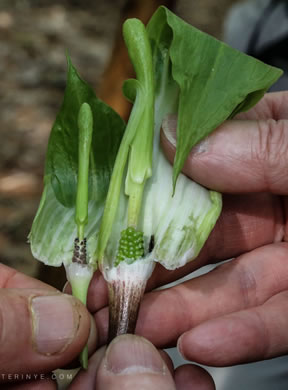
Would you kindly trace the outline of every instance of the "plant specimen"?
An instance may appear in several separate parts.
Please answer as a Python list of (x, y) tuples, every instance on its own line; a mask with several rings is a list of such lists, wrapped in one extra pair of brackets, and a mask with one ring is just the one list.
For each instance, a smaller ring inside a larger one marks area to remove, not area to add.
[[(156, 261), (168, 269), (180, 267), (197, 256), (214, 226), (221, 211), (221, 194), (202, 187), (182, 174), (181, 170), (192, 147), (208, 135), (224, 121), (252, 107), (281, 75), (281, 71), (233, 49), (187, 24), (164, 7), (159, 7), (146, 27), (138, 19), (129, 19), (124, 23), (123, 32), (128, 51), (136, 73), (136, 78), (126, 81), (123, 87), (124, 94), (134, 105), (127, 125), (112, 109), (96, 97), (92, 88), (81, 78), (68, 57), (68, 74), (64, 100), (53, 126), (48, 146), (44, 180), (44, 191), (29, 237), (33, 254), (39, 260), (51, 266), (65, 265), (73, 294), (85, 304), (88, 286), (94, 271), (100, 269), (108, 283), (110, 314), (110, 339), (121, 333), (134, 331), (140, 301)], [(177, 119), (177, 148), (173, 168), (166, 160), (160, 146), (160, 126), (172, 115)], [(87, 367), (87, 350), (83, 350), (81, 357), (82, 366)]]

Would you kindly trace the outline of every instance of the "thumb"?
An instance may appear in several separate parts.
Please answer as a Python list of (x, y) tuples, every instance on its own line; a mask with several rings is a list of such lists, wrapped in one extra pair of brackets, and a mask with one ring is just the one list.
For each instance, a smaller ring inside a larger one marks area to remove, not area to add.
[[(209, 188), (222, 192), (236, 193), (251, 192), (270, 192), (280, 194), (288, 194), (288, 177), (286, 173), (288, 162), (287, 146), (288, 142), (288, 120), (269, 120), (231, 120), (227, 121), (191, 150), (184, 167), (183, 172), (197, 182)], [(176, 119), (167, 118), (162, 125), (161, 140), (164, 152), (169, 160), (173, 163), (176, 147), (176, 127), (177, 123)]]
[(148, 341), (141, 337), (129, 334), (120, 336), (114, 339), (109, 346), (99, 368), (96, 383), (96, 388), (110, 390), (119, 389), (132, 390), (137, 389), (148, 390), (175, 390), (176, 388), (170, 372), (156, 348)]
[(0, 354), (1, 380), (5, 380), (5, 375), (37, 372), (44, 373), (60, 367), (66, 364), (79, 354), (88, 338), (90, 326), (90, 316), (85, 307), (76, 299), (67, 295), (55, 292), (32, 289), (4, 289), (0, 289), (0, 339), (1, 345)]

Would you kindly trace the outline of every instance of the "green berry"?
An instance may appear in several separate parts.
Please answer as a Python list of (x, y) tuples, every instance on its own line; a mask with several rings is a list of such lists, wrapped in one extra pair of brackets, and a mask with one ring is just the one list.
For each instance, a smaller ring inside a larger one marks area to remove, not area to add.
[(128, 227), (128, 228), (122, 231), (119, 243), (117, 256), (116, 257), (116, 266), (122, 261), (126, 259), (129, 263), (134, 261), (144, 256), (144, 237), (143, 232), (137, 230), (132, 227)]

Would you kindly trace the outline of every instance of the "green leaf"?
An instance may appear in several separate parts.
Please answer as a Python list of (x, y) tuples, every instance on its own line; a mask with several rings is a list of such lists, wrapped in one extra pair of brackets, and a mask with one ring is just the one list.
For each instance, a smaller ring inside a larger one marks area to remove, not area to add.
[(162, 70), (165, 57), (169, 56), (171, 71), (170, 83), (176, 82), (179, 89), (177, 140), (177, 148), (174, 163), (173, 181), (174, 187), (178, 176), (192, 147), (208, 135), (225, 120), (232, 117), (238, 112), (248, 110), (262, 97), (265, 92), (282, 74), (281, 70), (267, 65), (234, 49), (189, 25), (164, 7), (160, 7), (153, 16), (148, 25), (148, 32), (154, 52), (157, 53), (157, 76)]
[(75, 210), (77, 187), (79, 130), (78, 125), (78, 113), (83, 103), (88, 103), (91, 108), (93, 116), (93, 130), (89, 169), (89, 188), (88, 205), (89, 217), (85, 232), (87, 239), (87, 248), (90, 259), (95, 250), (100, 221), (111, 175), (118, 148), (125, 128), (125, 123), (111, 108), (97, 98), (93, 90), (86, 82), (82, 80), (68, 57), (68, 69), (67, 84), (63, 102), (51, 132), (46, 159), (43, 194), (38, 211), (34, 220), (29, 238), (33, 255), (44, 263), (57, 266), (68, 263), (72, 260), (74, 240), (77, 235), (77, 229), (75, 221)]

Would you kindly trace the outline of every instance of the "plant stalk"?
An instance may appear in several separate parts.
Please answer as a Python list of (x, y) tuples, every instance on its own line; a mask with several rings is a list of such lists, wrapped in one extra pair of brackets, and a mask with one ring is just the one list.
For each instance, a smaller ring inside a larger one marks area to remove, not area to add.
[(129, 333), (134, 333), (136, 328), (137, 318), (141, 300), (145, 290), (146, 280), (139, 284), (130, 280), (128, 281), (113, 281), (108, 283), (109, 301), (109, 333), (108, 342), (109, 342), (119, 335)]
[(138, 313), (142, 297), (145, 291), (147, 281), (151, 275), (155, 265), (156, 264), (149, 259), (140, 258), (131, 264), (129, 264), (123, 261), (117, 266), (103, 272), (103, 274), (107, 282), (109, 295), (109, 331), (108, 342), (111, 342), (118, 335), (129, 333), (134, 333), (136, 326)]

